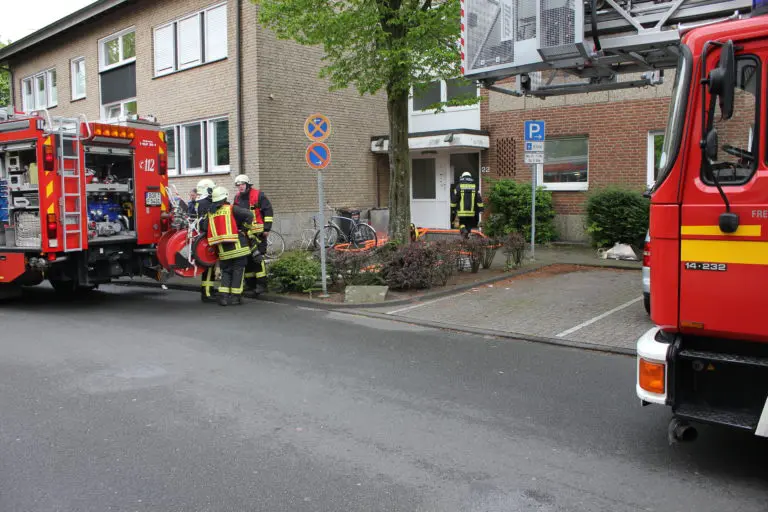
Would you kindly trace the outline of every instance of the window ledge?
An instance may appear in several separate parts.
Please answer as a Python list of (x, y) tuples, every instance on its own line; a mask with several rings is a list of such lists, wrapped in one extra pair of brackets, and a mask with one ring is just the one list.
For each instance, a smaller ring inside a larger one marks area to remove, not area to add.
[(73, 98), (71, 99), (71, 103), (73, 103), (83, 101), (87, 99), (87, 96), (81, 96), (83, 97)]
[(577, 183), (536, 183), (540, 186), (546, 190), (551, 191), (587, 191), (589, 188), (589, 182), (579, 182)]
[(233, 172), (231, 171), (218, 171), (206, 172), (202, 171), (170, 175), (169, 173), (169, 178), (175, 178), (196, 177), (216, 175), (229, 175)]
[(176, 75), (188, 71), (205, 67), (209, 65), (228, 60), (228, 57), (224, 57), (217, 59), (213, 60), (200, 64), (181, 69), (176, 70), (158, 75), (153, 75), (152, 80), (162, 79), (166, 77)]

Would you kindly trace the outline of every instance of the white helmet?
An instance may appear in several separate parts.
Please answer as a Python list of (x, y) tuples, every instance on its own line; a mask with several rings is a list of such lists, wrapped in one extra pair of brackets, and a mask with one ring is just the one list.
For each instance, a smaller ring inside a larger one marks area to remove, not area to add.
[(227, 200), (228, 198), (228, 190), (224, 187), (218, 186), (213, 189), (211, 200), (214, 204), (220, 201)]
[(213, 180), (209, 179), (210, 178), (206, 178), (201, 180), (197, 183), (196, 190), (201, 197), (205, 197), (209, 195), (211, 189), (214, 189), (216, 186)]
[(241, 174), (236, 177), (234, 182), (236, 186), (242, 184), (242, 183), (249, 184), (251, 183), (249, 178), (246, 174)]
[(472, 175), (470, 172), (466, 171), (462, 173), (460, 177), (462, 179), (473, 179)]

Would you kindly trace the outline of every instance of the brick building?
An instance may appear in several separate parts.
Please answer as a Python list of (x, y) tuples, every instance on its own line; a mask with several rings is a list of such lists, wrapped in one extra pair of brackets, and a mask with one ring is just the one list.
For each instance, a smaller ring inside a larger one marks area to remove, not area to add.
[(203, 177), (209, 177), (233, 190), (234, 175), (244, 172), (268, 194), (276, 210), (276, 229), (293, 237), (310, 224), (310, 215), (317, 211), (316, 175), (308, 169), (304, 156), (308, 141), (302, 128), (306, 117), (318, 111), (330, 117), (333, 135), (326, 141), (332, 149), (332, 162), (326, 171), (326, 200), (332, 207), (372, 207), (377, 203), (377, 168), (369, 146), (372, 135), (387, 131), (385, 96), (362, 97), (354, 90), (328, 92), (329, 82), (317, 78), (323, 50), (280, 40), (257, 24), (257, 7), (248, 0), (100, 0), (0, 50), (0, 65), (10, 68), (15, 108), (26, 111), (47, 108), (52, 116), (72, 116), (82, 113), (90, 120), (112, 120), (129, 113), (153, 114), (168, 133), (171, 181), (184, 196)]
[[(657, 168), (656, 151), (663, 139), (675, 72), (668, 72), (663, 85), (655, 87), (552, 97), (546, 99), (522, 98), (484, 90), (481, 106), (481, 127), (490, 134), (489, 149), (482, 154), (483, 167), (488, 167), (490, 177), (511, 179), (531, 183), (531, 166), (524, 163), (523, 126), (525, 120), (546, 120), (545, 165), (543, 175), (537, 177), (538, 184), (553, 192), (559, 238), (578, 242), (586, 239), (584, 220), (585, 203), (588, 192), (607, 185), (621, 185), (641, 191), (654, 181)], [(511, 88), (511, 83), (499, 83), (502, 87)]]

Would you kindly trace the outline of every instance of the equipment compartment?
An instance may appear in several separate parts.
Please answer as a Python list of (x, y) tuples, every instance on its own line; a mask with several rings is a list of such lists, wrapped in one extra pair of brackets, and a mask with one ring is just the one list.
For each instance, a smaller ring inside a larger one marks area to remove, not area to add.
[(96, 244), (103, 241), (136, 240), (135, 211), (135, 197), (132, 153), (127, 150), (85, 147), (86, 182), (85, 186), (86, 194), (89, 243)]
[(8, 247), (41, 248), (41, 221), (39, 211), (40, 200), (38, 184), (39, 180), (36, 147), (34, 141), (3, 145), (0, 149), (0, 246)]

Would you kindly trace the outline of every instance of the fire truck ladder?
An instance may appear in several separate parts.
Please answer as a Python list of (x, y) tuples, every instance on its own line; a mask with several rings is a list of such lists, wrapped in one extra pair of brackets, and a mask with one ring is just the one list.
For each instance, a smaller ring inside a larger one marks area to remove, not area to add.
[[(59, 146), (58, 150), (61, 198), (59, 204), (63, 229), (62, 235), (64, 252), (83, 250), (83, 225), (84, 205), (82, 185), (80, 118), (56, 118), (56, 128), (55, 132), (58, 136)], [(69, 235), (76, 235), (77, 243), (72, 242)]]

